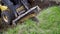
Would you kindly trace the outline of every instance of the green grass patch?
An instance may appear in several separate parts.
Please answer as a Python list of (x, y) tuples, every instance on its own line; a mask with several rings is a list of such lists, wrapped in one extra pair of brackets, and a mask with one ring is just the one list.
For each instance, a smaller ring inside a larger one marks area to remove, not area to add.
[(39, 23), (33, 22), (35, 21), (29, 20), (29, 19), (25, 21), (25, 23), (18, 25), (14, 28), (12, 29), (7, 29), (9, 30), (3, 33), (6, 34), (60, 34), (60, 7), (59, 6), (56, 6), (52, 7), (42, 10), (38, 16), (36, 17), (38, 17), (40, 22)]

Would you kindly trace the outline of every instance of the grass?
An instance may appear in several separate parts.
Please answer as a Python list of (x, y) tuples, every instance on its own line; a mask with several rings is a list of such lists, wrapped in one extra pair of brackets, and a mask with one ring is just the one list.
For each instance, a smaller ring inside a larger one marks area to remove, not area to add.
[(52, 7), (42, 10), (38, 16), (36, 17), (38, 17), (40, 22), (38, 23), (35, 22), (29, 19), (24, 22), (26, 23), (20, 24), (19, 24), (15, 27), (13, 29), (9, 28), (7, 32), (6, 30), (3, 34), (60, 34), (60, 7), (56, 6), (55, 6), (53, 7)]

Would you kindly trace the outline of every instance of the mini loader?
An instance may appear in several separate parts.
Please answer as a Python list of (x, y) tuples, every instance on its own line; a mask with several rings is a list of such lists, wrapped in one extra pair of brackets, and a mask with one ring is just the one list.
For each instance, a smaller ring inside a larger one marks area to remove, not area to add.
[[(38, 13), (39, 13), (40, 9), (38, 6), (31, 7), (26, 6), (25, 4), (21, 5), (14, 5), (14, 6), (16, 9), (18, 16), (17, 17), (13, 17), (12, 18), (13, 14), (11, 14), (11, 12), (9, 8), (7, 7), (9, 6), (7, 6), (2, 3), (0, 3), (0, 15), (2, 19), (2, 23), (11, 24), (17, 24), (17, 21), (24, 22), (25, 20), (35, 18)], [(23, 1), (22, 1), (23, 3), (25, 2)], [(28, 7), (29, 9), (26, 8)], [(28, 2), (27, 4), (29, 4)], [(31, 5), (30, 4), (30, 6), (31, 6)]]

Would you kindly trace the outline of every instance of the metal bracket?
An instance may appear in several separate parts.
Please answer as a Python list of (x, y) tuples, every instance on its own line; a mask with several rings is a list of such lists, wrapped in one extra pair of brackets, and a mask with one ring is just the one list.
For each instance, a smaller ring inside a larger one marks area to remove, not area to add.
[(34, 10), (38, 10), (36, 11), (35, 12), (35, 13), (39, 12), (39, 10), (42, 10), (37, 6), (36, 6), (32, 8), (27, 11), (23, 14), (18, 16), (17, 18), (12, 21), (12, 23), (15, 23), (23, 17)]

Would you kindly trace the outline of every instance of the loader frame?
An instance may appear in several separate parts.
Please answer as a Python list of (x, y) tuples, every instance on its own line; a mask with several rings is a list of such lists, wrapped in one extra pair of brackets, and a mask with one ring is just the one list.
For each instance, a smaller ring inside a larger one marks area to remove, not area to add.
[[(39, 12), (40, 10), (39, 6), (35, 6), (35, 7), (29, 8), (28, 6), (25, 5), (23, 1), (23, 6), (19, 6), (19, 8), (16, 7), (17, 12), (19, 15), (16, 18), (15, 17), (13, 17), (14, 19), (10, 21), (10, 19), (12, 18), (10, 14), (10, 9), (8, 8), (8, 6), (5, 6), (5, 5), (0, 5), (0, 9), (1, 11), (0, 11), (1, 13), (0, 14), (2, 16), (2, 19), (5, 19), (5, 21), (4, 22), (8, 22), (8, 21), (11, 22), (11, 24), (16, 24), (18, 20), (19, 21), (20, 20), (20, 22), (22, 22), (25, 21), (26, 19), (32, 18), (32, 17), (35, 17)], [(7, 17), (3, 17), (5, 14)], [(20, 9), (22, 9), (21, 11)], [(5, 18), (7, 18), (6, 20)], [(9, 22), (8, 24), (10, 24)], [(3, 15), (3, 16), (2, 15)], [(9, 15), (10, 15), (10, 16)], [(11, 17), (11, 18), (10, 17)]]

